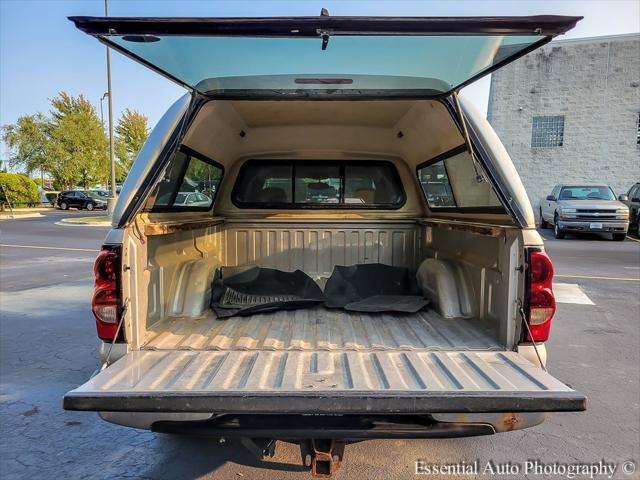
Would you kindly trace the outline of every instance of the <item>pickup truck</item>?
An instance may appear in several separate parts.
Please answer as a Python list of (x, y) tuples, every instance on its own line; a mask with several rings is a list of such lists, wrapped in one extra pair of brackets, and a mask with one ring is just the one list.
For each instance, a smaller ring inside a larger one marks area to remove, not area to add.
[[(375, 438), (430, 438), (486, 435), (539, 425), (549, 412), (583, 411), (587, 398), (546, 371), (546, 345), (555, 309), (552, 262), (546, 254), (526, 192), (507, 153), (485, 118), (457, 92), (464, 86), (544, 44), (573, 27), (580, 18), (555, 16), (450, 18), (330, 17), (324, 12), (320, 17), (274, 18), (70, 18), (79, 29), (189, 90), (173, 104), (155, 127), (125, 181), (113, 214), (113, 226), (95, 263), (95, 290), (92, 303), (100, 346), (99, 368), (91, 379), (64, 396), (64, 409), (96, 411), (108, 422), (156, 431), (240, 438), (259, 455), (272, 455), (276, 439), (299, 443), (304, 464), (316, 475), (331, 475), (340, 464), (346, 443)], [(207, 200), (190, 205), (177, 199), (186, 192), (196, 192)]]

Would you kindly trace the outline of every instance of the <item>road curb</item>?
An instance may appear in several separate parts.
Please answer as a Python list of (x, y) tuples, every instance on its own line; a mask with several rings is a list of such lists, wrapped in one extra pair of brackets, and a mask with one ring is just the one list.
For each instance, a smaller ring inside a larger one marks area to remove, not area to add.
[(91, 222), (83, 221), (82, 218), (75, 218), (73, 219), (62, 219), (59, 221), (55, 222), (55, 225), (66, 226), (73, 226), (106, 227), (111, 227), (111, 221), (107, 220), (103, 222)]
[(40, 218), (45, 216), (40, 213), (29, 213), (29, 214), (10, 216), (0, 216), (0, 221), (7, 220), (16, 220), (32, 218)]

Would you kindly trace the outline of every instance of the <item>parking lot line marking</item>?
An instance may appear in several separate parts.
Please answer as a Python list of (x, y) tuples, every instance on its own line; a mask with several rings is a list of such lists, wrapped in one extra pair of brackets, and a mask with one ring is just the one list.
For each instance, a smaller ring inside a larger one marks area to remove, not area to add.
[(553, 283), (553, 291), (556, 302), (560, 303), (594, 305), (594, 302), (587, 296), (579, 285), (575, 284)]
[(640, 243), (640, 239), (636, 239), (627, 235), (626, 238), (633, 241)]
[(43, 249), (53, 250), (72, 251), (77, 251), (97, 253), (100, 250), (92, 249), (77, 248), (63, 247), (41, 246), (29, 245), (4, 244), (0, 244), (0, 247), (20, 248)]
[(640, 282), (640, 278), (626, 277), (616, 277), (600, 276), (578, 275), (566, 275), (554, 274), (554, 277), (559, 278), (570, 278), (589, 279), (604, 280), (627, 281), (631, 281)]

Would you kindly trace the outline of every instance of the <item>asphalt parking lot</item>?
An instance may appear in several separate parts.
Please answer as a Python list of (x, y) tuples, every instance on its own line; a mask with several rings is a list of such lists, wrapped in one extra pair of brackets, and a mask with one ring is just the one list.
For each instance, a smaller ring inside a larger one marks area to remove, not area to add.
[[(107, 230), (103, 227), (57, 225), (62, 214), (53, 212), (41, 218), (1, 221), (0, 228), (0, 477), (4, 479), (33, 478), (143, 478), (147, 479), (236, 478), (310, 478), (300, 465), (298, 448), (279, 442), (274, 458), (262, 463), (237, 444), (213, 439), (174, 436), (134, 430), (102, 422), (94, 413), (62, 411), (61, 400), (65, 392), (84, 382), (97, 367), (97, 342), (89, 302), (92, 286), (92, 261)], [(601, 460), (619, 465), (640, 460), (640, 374), (640, 241), (631, 238), (620, 244), (594, 236), (554, 240), (550, 229), (542, 232), (547, 240), (547, 249), (554, 262), (560, 290), (567, 292), (560, 301), (548, 347), (550, 373), (589, 396), (588, 412), (553, 414), (546, 423), (531, 429), (492, 436), (461, 439), (401, 441), (369, 441), (348, 446), (338, 478), (408, 478), (414, 475), (416, 460), (436, 463), (485, 462), (520, 464), (536, 459), (546, 464), (596, 463)], [(626, 477), (619, 469), (612, 478), (639, 478), (638, 471)]]

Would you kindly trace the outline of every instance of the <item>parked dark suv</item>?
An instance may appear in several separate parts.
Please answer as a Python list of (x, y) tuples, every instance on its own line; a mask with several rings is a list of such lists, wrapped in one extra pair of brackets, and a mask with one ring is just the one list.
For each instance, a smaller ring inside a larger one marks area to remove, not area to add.
[(632, 186), (629, 190), (627, 194), (627, 200), (623, 202), (629, 207), (629, 218), (630, 222), (629, 231), (635, 231), (638, 236), (640, 236), (640, 181)]
[(97, 209), (107, 209), (107, 204), (106, 199), (97, 192), (87, 191), (63, 191), (58, 195), (56, 205), (63, 210), (70, 208), (86, 209), (90, 211)]

